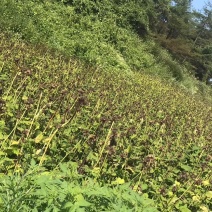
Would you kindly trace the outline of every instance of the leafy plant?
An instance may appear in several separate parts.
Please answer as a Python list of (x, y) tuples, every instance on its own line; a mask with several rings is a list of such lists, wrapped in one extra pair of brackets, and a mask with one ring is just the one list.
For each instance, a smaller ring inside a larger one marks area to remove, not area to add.
[[(192, 96), (177, 86), (152, 75), (114, 70), (108, 71), (98, 67), (94, 68), (42, 46), (33, 46), (8, 35), (2, 34), (0, 44), (2, 53), (1, 62), (3, 81), (1, 91), (0, 153), (1, 193), (1, 206), (7, 211), (30, 210), (36, 206), (37, 211), (54, 210), (82, 210), (99, 211), (103, 210), (116, 211), (121, 210), (154, 211), (154, 207), (161, 211), (190, 210), (196, 211), (211, 207), (210, 195), (211, 173), (211, 104), (198, 96)], [(35, 160), (29, 168), (31, 159)]]
[(157, 211), (152, 200), (150, 200), (147, 196), (138, 194), (129, 188), (129, 184), (113, 186), (101, 186), (90, 179), (84, 180), (80, 177), (75, 178), (75, 174), (70, 171), (70, 165), (72, 166), (75, 164), (60, 164), (60, 171), (50, 172), (39, 166), (32, 160), (28, 170), (24, 175), (17, 173), (9, 176), (1, 176), (0, 205), (2, 210), (11, 212), (16, 211), (98, 211), (102, 210), (117, 211), (123, 210), (124, 211)]
[[(171, 5), (151, 1), (77, 1), (29, 1), (1, 0), (0, 5), (0, 29), (5, 32), (0, 34), (0, 78), (1, 84), (0, 93), (0, 208), (4, 211), (145, 211), (211, 211), (211, 149), (212, 127), (211, 88), (196, 80), (188, 72), (194, 69), (193, 59), (197, 58), (196, 65), (201, 66), (200, 55), (209, 58), (210, 48), (198, 39), (210, 35), (209, 24), (204, 35), (200, 33), (193, 44), (194, 36), (189, 32), (189, 42), (182, 37), (187, 30), (182, 30), (186, 23), (176, 16), (176, 12), (182, 12), (179, 5)], [(203, 69), (207, 66), (210, 74), (210, 62), (203, 59), (205, 63)], [(201, 30), (201, 22), (195, 24), (195, 30)], [(174, 24), (178, 27), (180, 35), (174, 33)], [(209, 21), (205, 19), (209, 12), (201, 16), (202, 20)], [(163, 26), (158, 34), (156, 32), (159, 26)], [(187, 57), (180, 63), (182, 55)], [(173, 17), (165, 19), (171, 13)], [(195, 44), (201, 45), (199, 50)], [(169, 52), (159, 45), (163, 45)]]

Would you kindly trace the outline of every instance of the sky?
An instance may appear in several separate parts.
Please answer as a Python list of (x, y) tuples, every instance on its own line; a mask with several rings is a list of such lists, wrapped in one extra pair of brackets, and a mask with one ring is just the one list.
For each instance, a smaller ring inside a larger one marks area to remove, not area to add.
[[(198, 10), (202, 10), (204, 5), (205, 5), (206, 2), (208, 2), (207, 0), (193, 0), (192, 3), (192, 8)], [(210, 2), (211, 1), (212, 3), (212, 0), (210, 0), (209, 1)]]

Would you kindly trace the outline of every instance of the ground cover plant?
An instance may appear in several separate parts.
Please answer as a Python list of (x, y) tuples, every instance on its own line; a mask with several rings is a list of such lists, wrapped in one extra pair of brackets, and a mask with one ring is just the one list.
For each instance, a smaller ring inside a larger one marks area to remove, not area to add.
[(1, 56), (0, 61), (1, 80), (0, 137), (1, 142), (0, 153), (0, 208), (6, 211), (121, 211), (146, 211), (210, 211), (212, 207), (211, 202), (211, 167), (212, 109), (210, 103), (199, 98), (160, 78), (145, 74), (113, 70), (107, 71), (101, 68), (87, 65), (42, 46), (33, 46), (6, 34), (0, 34), (1, 38), (0, 43)]

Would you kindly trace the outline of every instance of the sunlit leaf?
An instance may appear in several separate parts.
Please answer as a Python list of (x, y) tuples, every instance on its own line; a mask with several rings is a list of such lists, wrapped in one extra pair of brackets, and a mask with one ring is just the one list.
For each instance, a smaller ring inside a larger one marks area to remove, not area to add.
[(205, 192), (207, 193), (205, 194), (208, 199), (212, 199), (212, 191), (207, 191), (209, 192)]
[(12, 140), (11, 143), (11, 145), (19, 145), (21, 143), (18, 141)]
[(117, 177), (115, 181), (112, 181), (112, 184), (116, 184), (119, 185), (120, 184), (124, 184), (125, 182), (125, 180), (118, 177), (118, 179)]
[(209, 180), (206, 180), (202, 181), (202, 184), (205, 186), (209, 186), (210, 185), (210, 181)]
[(37, 136), (35, 139), (35, 143), (40, 143), (42, 140), (44, 136), (43, 137), (43, 133), (41, 133), (38, 135)]
[(201, 212), (209, 212), (208, 208), (206, 206), (202, 205), (201, 207), (200, 205)]

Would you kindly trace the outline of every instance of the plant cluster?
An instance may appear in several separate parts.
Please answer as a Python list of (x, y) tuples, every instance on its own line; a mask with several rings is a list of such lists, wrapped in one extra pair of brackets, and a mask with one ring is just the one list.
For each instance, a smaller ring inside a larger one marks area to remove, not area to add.
[(65, 211), (110, 211), (147, 211), (155, 212), (159, 211), (154, 206), (154, 202), (145, 195), (142, 196), (131, 189), (129, 189), (129, 184), (117, 185), (112, 188), (106, 186), (102, 186), (90, 179), (83, 180), (82, 176), (78, 175), (76, 169), (76, 163), (60, 164), (60, 168), (56, 171), (50, 172), (44, 168), (37, 165), (33, 159), (24, 175), (17, 174), (5, 176), (0, 176), (1, 181), (0, 184), (0, 203), (1, 211), (15, 212), (18, 211), (31, 211), (35, 212), (42, 211)]
[(211, 150), (212, 124), (211, 120), (212, 110), (210, 103), (197, 97), (193, 97), (178, 87), (151, 75), (131, 72), (121, 72), (117, 70), (106, 71), (98, 67), (92, 67), (58, 53), (43, 46), (33, 46), (13, 38), (8, 35), (1, 34), (0, 46), (1, 56), (0, 60), (1, 82), (0, 117), (0, 171), (1, 177), (0, 206), (5, 211), (30, 210), (35, 206), (34, 211), (121, 211), (149, 211), (156, 211), (156, 206), (159, 211), (211, 211), (211, 169), (212, 161)]

